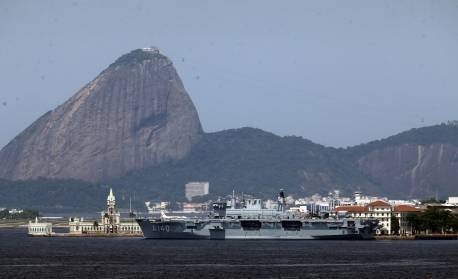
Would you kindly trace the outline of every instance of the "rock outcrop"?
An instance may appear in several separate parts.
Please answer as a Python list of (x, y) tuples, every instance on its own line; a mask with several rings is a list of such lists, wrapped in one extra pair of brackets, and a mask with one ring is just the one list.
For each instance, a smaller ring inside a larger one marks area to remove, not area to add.
[(413, 129), (384, 139), (353, 147), (348, 150), (351, 159), (360, 171), (379, 187), (381, 193), (385, 193), (394, 196), (405, 198), (443, 197), (447, 195), (454, 195), (458, 188), (458, 126), (456, 120), (449, 123)]
[(384, 192), (395, 193), (401, 197), (419, 198), (420, 197), (434, 197), (437, 195), (450, 194), (457, 190), (458, 184), (458, 147), (450, 144), (437, 143), (428, 145), (406, 144), (391, 146), (381, 149), (377, 149), (365, 155), (358, 159), (357, 164), (361, 171), (376, 181), (379, 186)]
[(156, 165), (165, 161), (181, 159), (189, 153), (192, 147), (201, 138), (202, 130), (197, 112), (170, 60), (154, 48), (135, 50), (121, 57), (114, 63), (62, 105), (44, 115), (21, 133), (0, 151), (0, 177), (15, 180), (31, 179), (40, 177), (51, 178), (72, 178), (90, 181), (99, 181), (119, 177), (132, 170)]

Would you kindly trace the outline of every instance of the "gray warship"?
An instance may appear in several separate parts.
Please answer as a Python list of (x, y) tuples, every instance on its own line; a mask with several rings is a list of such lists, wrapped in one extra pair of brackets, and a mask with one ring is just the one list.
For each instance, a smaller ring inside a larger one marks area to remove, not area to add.
[(373, 239), (378, 224), (376, 220), (366, 219), (316, 219), (308, 218), (300, 214), (285, 211), (285, 196), (282, 190), (279, 194), (276, 208), (272, 209), (262, 208), (262, 199), (245, 199), (238, 207), (234, 193), (231, 200), (226, 202), (220, 201), (212, 203), (212, 212), (205, 218), (193, 218), (178, 216), (167, 216), (163, 211), (160, 218), (140, 218), (136, 219), (146, 239), (196, 239), (219, 240), (240, 239), (303, 240), (360, 240)]

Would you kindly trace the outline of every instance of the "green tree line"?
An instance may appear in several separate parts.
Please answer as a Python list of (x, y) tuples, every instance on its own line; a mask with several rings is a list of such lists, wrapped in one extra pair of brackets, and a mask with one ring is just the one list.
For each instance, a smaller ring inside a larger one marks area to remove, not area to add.
[(39, 216), (39, 212), (36, 210), (26, 209), (21, 212), (15, 213), (11, 213), (10, 214), (9, 209), (5, 209), (1, 211), (0, 212), (0, 219), (10, 219), (17, 220), (28, 219), (32, 219)]
[(436, 207), (430, 207), (426, 211), (416, 214), (412, 214), (407, 216), (407, 220), (412, 226), (416, 234), (421, 233), (458, 233), (458, 216), (453, 214), (448, 210), (441, 209)]

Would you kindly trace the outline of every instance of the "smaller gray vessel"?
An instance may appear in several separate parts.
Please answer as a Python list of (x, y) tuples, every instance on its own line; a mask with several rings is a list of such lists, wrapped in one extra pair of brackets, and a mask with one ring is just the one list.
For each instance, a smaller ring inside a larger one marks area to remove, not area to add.
[(241, 206), (237, 208), (234, 194), (230, 202), (213, 202), (213, 211), (205, 218), (191, 218), (176, 216), (168, 216), (162, 212), (161, 217), (152, 219), (144, 218), (137, 219), (145, 238), (150, 239), (216, 239), (220, 240), (233, 239), (261, 239), (284, 240), (354, 240), (373, 239), (378, 222), (370, 219), (310, 219), (298, 214), (285, 211), (285, 196), (282, 190), (279, 195), (277, 209), (262, 209), (262, 199), (250, 199), (244, 200)]

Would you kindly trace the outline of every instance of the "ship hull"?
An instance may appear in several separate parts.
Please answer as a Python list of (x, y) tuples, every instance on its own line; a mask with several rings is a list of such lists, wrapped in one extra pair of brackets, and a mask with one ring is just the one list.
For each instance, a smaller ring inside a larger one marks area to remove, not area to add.
[(142, 231), (145, 238), (150, 239), (209, 239), (210, 234), (208, 230), (203, 229), (199, 230), (192, 230), (184, 228), (181, 222), (165, 221), (167, 222), (152, 222), (146, 219), (138, 219), (137, 221)]
[[(137, 219), (145, 238), (150, 239), (199, 239), (222, 240), (359, 240), (374, 239), (375, 224), (361, 221), (357, 222), (356, 225), (346, 226), (349, 222), (340, 222), (316, 221), (312, 222), (308, 221), (270, 221), (266, 222), (249, 220), (250, 221), (230, 220), (202, 220), (198, 221), (168, 220), (159, 220)], [(285, 224), (285, 222), (291, 223), (295, 226)]]

